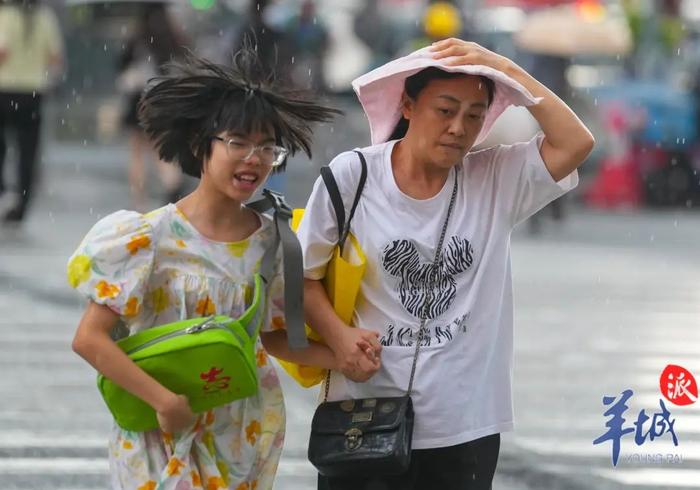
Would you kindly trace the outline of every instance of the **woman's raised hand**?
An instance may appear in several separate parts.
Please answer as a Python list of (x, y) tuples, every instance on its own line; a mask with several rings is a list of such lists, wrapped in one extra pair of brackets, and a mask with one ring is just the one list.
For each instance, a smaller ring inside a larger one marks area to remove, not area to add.
[(512, 62), (507, 58), (491, 51), (483, 47), (476, 43), (453, 38), (447, 39), (435, 42), (430, 48), (433, 52), (433, 57), (436, 59), (453, 58), (445, 63), (449, 66), (474, 65), (484, 65), (505, 72), (508, 66)]

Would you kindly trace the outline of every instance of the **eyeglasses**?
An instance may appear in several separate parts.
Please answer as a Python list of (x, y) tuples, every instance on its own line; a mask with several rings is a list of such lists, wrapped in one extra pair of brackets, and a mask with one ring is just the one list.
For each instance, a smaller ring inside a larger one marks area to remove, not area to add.
[(274, 167), (280, 166), (284, 161), (289, 151), (281, 146), (270, 144), (266, 144), (257, 146), (249, 142), (235, 138), (227, 139), (217, 136), (211, 138), (225, 143), (228, 156), (235, 159), (246, 160), (250, 159), (256, 152), (260, 159), (261, 163)]

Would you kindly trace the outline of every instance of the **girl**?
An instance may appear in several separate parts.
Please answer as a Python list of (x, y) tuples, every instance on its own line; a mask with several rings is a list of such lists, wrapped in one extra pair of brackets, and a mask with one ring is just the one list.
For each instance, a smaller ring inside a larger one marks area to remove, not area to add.
[[(510, 234), (515, 225), (577, 185), (577, 169), (594, 146), (588, 129), (560, 99), (513, 62), (475, 44), (451, 38), (383, 66), (353, 82), (368, 117), (374, 145), (362, 150), (368, 162), (368, 177), (351, 226), (369, 261), (352, 323), (358, 328), (347, 328), (334, 313), (320, 281), (337, 238), (330, 198), (321, 182), (317, 182), (298, 232), (304, 253), (306, 314), (310, 325), (323, 336), (336, 355), (341, 370), (331, 377), (329, 400), (405, 395), (415, 368), (415, 382), (411, 393), (415, 415), (411, 468), (403, 475), (381, 478), (320, 478), (319, 489), (490, 489), (499, 454), (500, 433), (512, 429), (511, 375), (512, 371), (513, 311), (510, 266)], [(526, 105), (544, 132), (529, 142), (472, 151), (472, 147), (482, 141), (495, 120), (509, 104)], [(348, 207), (357, 184), (359, 163), (353, 152), (340, 154), (330, 165)], [(382, 362), (379, 370), (367, 366), (362, 351), (378, 334)]]
[[(238, 52), (230, 69), (197, 59), (171, 65), (169, 74), (162, 77), (143, 95), (139, 117), (163, 160), (177, 162), (184, 172), (200, 179), (197, 189), (180, 201), (143, 215), (122, 210), (104, 218), (93, 227), (68, 263), (68, 282), (90, 299), (75, 335), (72, 348), (103, 374), (156, 409), (161, 429), (143, 433), (130, 432), (114, 427), (109, 446), (112, 487), (119, 489), (138, 490), (203, 488), (240, 490), (271, 489), (282, 447), (285, 415), (282, 394), (275, 371), (259, 341), (257, 348), (257, 362), (260, 385), (258, 394), (194, 417), (186, 398), (169, 391), (135, 365), (110, 339), (111, 330), (120, 319), (132, 334), (153, 326), (188, 318), (218, 314), (239, 317), (250, 303), (254, 276), (264, 252), (275, 237), (273, 222), (242, 205), (265, 180), (271, 170), (282, 170), (287, 153), (303, 150), (310, 156), (311, 122), (327, 121), (337, 111), (317, 104), (265, 77), (254, 52), (247, 47)], [(279, 357), (327, 367), (335, 366), (333, 352), (318, 343), (291, 353), (287, 348), (284, 326), (281, 266), (278, 262), (276, 278), (272, 281), (261, 340), (269, 351)]]

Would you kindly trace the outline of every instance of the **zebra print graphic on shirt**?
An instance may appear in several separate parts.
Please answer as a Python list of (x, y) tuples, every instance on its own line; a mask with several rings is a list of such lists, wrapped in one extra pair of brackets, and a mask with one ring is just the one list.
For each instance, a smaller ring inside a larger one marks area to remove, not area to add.
[[(448, 310), (456, 298), (456, 283), (455, 276), (466, 271), (473, 263), (474, 249), (467, 239), (452, 236), (438, 256), (437, 267), (434, 269), (432, 262), (422, 258), (413, 240), (393, 240), (383, 248), (382, 264), (385, 271), (397, 279), (397, 293), (404, 308), (417, 319), (425, 315), (428, 320), (436, 318)], [(423, 312), (427, 304), (427, 311)]]

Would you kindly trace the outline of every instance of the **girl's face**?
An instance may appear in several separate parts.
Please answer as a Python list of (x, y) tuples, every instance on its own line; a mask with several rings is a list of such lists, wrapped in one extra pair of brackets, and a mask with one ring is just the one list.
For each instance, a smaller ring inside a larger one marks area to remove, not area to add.
[(275, 139), (271, 134), (264, 132), (258, 132), (247, 134), (232, 132), (223, 132), (212, 138), (211, 156), (204, 164), (202, 176), (202, 183), (237, 202), (245, 202), (250, 198), (259, 186), (263, 184), (273, 168), (270, 158), (271, 152), (276, 152)]
[(449, 168), (461, 162), (474, 143), (483, 125), (488, 106), (488, 91), (478, 77), (466, 76), (450, 79), (437, 79), (430, 81), (414, 100), (406, 97), (404, 101), (403, 112), (404, 117), (409, 120), (409, 127), (406, 137), (410, 142), (411, 147), (421, 159), (443, 168)]

